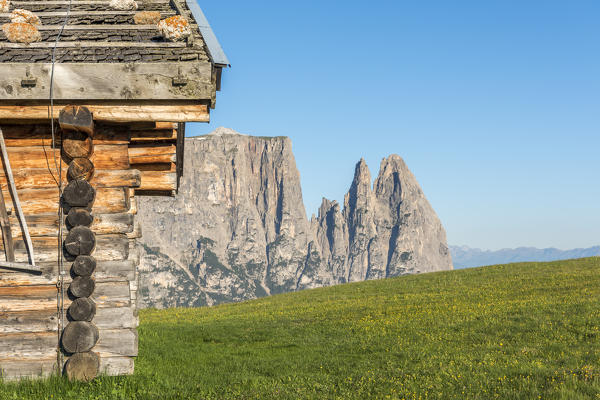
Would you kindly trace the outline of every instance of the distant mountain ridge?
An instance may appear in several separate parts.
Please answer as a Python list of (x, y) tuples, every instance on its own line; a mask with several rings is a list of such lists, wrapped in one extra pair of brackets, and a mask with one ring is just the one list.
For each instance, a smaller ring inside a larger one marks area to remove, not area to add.
[(554, 248), (549, 248), (541, 249), (532, 247), (507, 248), (494, 251), (468, 247), (469, 246), (449, 246), (455, 268), (467, 268), (487, 265), (491, 265), (508, 263), (536, 261), (550, 261), (600, 256), (600, 246), (596, 246), (588, 248), (581, 248), (566, 250), (562, 250)]

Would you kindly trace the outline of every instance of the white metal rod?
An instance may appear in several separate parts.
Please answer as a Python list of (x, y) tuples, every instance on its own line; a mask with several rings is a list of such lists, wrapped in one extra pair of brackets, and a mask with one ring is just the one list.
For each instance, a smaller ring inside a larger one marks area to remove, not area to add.
[(35, 263), (33, 247), (27, 224), (21, 206), (15, 184), (7, 152), (2, 130), (0, 127), (0, 145), (2, 157), (6, 170), (7, 180), (9, 184), (9, 190), (13, 199), (18, 218), (19, 219), (25, 240), (30, 263), (31, 267), (35, 267)]
[(27, 264), (29, 263), (18, 263), (14, 262), (0, 261), (0, 268), (2, 268), (14, 270), (21, 270), (28, 271), (41, 272), (40, 268), (38, 266)]

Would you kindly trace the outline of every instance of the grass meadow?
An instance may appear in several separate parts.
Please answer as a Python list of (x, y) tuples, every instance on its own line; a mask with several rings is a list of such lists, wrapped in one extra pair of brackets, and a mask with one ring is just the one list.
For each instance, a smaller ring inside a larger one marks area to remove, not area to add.
[(548, 263), (523, 263), (444, 272), (344, 285), (281, 295), (243, 303), (196, 309), (145, 310), (140, 313), (139, 343), (140, 351), (134, 377), (102, 377), (89, 384), (73, 383), (57, 377), (45, 381), (0, 384), (0, 399), (369, 399), (600, 399), (600, 257)]

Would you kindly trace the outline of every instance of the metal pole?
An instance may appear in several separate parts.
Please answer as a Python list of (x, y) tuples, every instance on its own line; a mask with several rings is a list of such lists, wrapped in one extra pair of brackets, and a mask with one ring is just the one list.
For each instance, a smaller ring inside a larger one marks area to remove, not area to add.
[(25, 240), (26, 245), (29, 258), (30, 265), (35, 267), (35, 262), (33, 248), (31, 238), (28, 229), (24, 214), (21, 207), (12, 172), (2, 130), (0, 127), (0, 143), (1, 153), (6, 172), (6, 176), (9, 186), (9, 190), (12, 196), (17, 215), (19, 219)]

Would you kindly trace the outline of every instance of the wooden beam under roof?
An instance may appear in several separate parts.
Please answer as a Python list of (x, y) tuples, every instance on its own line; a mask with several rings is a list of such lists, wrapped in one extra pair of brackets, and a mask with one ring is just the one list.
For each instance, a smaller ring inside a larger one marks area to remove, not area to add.
[[(94, 120), (101, 121), (116, 122), (170, 121), (175, 122), (209, 122), (210, 118), (208, 105), (202, 104), (173, 105), (105, 105), (83, 104), (92, 112)], [(0, 123), (13, 123), (24, 120), (29, 122), (34, 121), (41, 121), (50, 119), (50, 106), (16, 106), (0, 105)], [(58, 118), (62, 106), (54, 106), (54, 117)]]
[(128, 30), (126, 31), (133, 30), (137, 31), (142, 30), (158, 30), (157, 25), (145, 25), (123, 24), (92, 24), (88, 25), (67, 25), (63, 27), (62, 25), (40, 25), (36, 27), (40, 31), (46, 31), (61, 30), (70, 31), (74, 30), (81, 31), (90, 31), (97, 30), (101, 31)]
[[(10, 3), (14, 6), (33, 6), (42, 4), (46, 5), (104, 5), (108, 6), (110, 4), (110, 0), (71, 0), (73, 1), (65, 0), (35, 0), (31, 1), (13, 1)], [(151, 4), (168, 4), (170, 0), (137, 0), (138, 5)]]
[[(73, 17), (80, 16), (131, 16), (135, 15), (138, 11), (120, 11), (108, 10), (106, 11), (71, 11), (68, 15)], [(67, 11), (52, 11), (50, 12), (35, 12), (35, 15), (39, 17), (67, 17)], [(159, 11), (161, 15), (161, 18), (176, 15), (176, 13), (172, 11)], [(11, 13), (0, 13), (0, 18), (10, 18)]]
[[(76, 101), (77, 103), (102, 100), (124, 100), (128, 101), (145, 100), (186, 100), (191, 101), (210, 100), (215, 89), (211, 81), (211, 65), (207, 62), (180, 62), (128, 63), (57, 63), (54, 68), (54, 101)], [(1, 63), (0, 68), (0, 101), (10, 101), (16, 103), (26, 101), (48, 101), (49, 97), (50, 78), (52, 67), (51, 63)], [(30, 82), (36, 82), (32, 87)], [(24, 81), (29, 84), (23, 86)]]
[(31, 49), (35, 48), (50, 49), (55, 47), (58, 48), (141, 48), (184, 48), (187, 46), (185, 42), (146, 42), (124, 41), (98, 41), (84, 40), (73, 42), (60, 42), (56, 43), (55, 40), (47, 42), (36, 42), (28, 44), (22, 43), (0, 42), (0, 49)]

